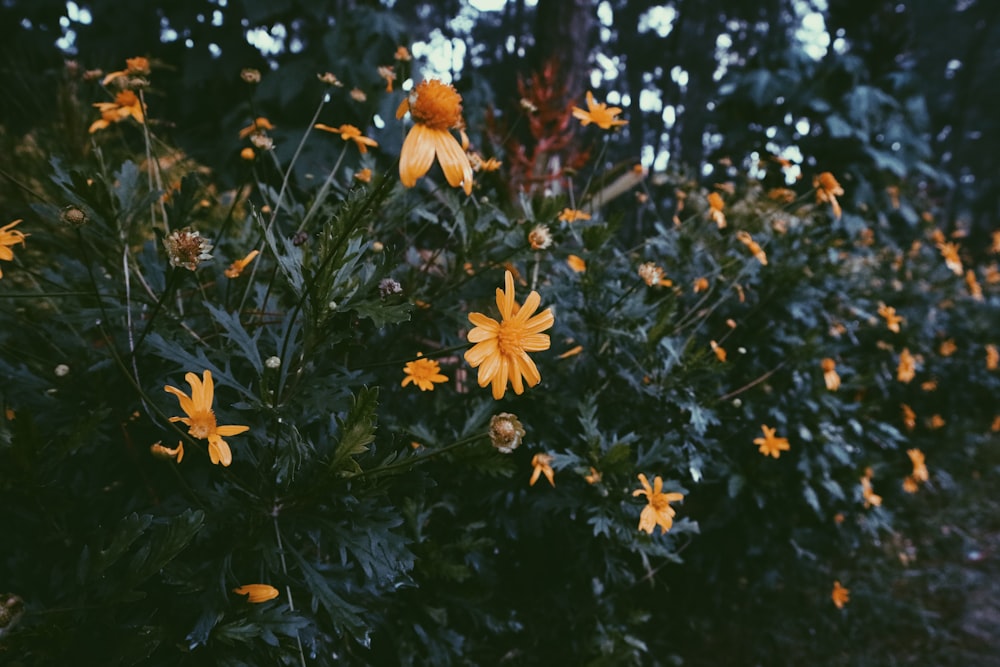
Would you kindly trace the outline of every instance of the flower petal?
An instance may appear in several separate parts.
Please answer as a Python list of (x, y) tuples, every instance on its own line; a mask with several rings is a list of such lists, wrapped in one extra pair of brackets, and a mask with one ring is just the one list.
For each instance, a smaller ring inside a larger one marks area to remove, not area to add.
[(431, 135), (434, 131), (420, 124), (414, 124), (404, 141), (400, 154), (400, 163), (399, 167), (400, 179), (405, 187), (413, 187), (418, 179), (426, 174), (433, 162), (435, 153), (435, 146)]

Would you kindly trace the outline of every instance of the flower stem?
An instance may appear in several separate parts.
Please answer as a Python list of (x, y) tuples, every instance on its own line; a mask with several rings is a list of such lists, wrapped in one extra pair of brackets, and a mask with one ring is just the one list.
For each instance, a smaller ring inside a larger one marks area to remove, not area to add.
[[(278, 522), (278, 517), (275, 513), (273, 516), (273, 522), (278, 549), (282, 570), (286, 580), (286, 594), (288, 601), (289, 610), (293, 612), (295, 611), (294, 603), (290, 585), (287, 583), (288, 573), (284, 549)], [(305, 658), (300, 635), (296, 631), (296, 636), (301, 666), (306, 667)]]

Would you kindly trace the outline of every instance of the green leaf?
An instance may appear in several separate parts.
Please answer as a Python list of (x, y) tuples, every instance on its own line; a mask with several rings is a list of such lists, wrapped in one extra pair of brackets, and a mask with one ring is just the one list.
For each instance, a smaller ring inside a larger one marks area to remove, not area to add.
[(190, 542), (203, 526), (205, 516), (203, 511), (189, 509), (170, 519), (165, 528), (156, 530), (154, 539), (140, 548), (130, 561), (127, 578), (131, 585), (136, 585), (158, 572), (184, 550)]
[(376, 428), (376, 420), (375, 413), (377, 406), (378, 388), (371, 388), (363, 387), (354, 397), (351, 409), (344, 421), (338, 420), (341, 436), (328, 467), (333, 471), (339, 471), (349, 469), (355, 472), (360, 472), (360, 467), (351, 457), (364, 453), (368, 450), (367, 445), (373, 441)]
[(107, 547), (100, 550), (91, 558), (89, 549), (84, 549), (78, 569), (78, 580), (82, 583), (87, 580), (95, 579), (123, 556), (133, 543), (148, 529), (152, 522), (152, 516), (133, 513), (120, 520), (115, 533)]
[(206, 306), (214, 319), (224, 330), (226, 338), (236, 346), (243, 358), (250, 362), (259, 375), (263, 374), (264, 367), (259, 352), (257, 341), (260, 335), (260, 330), (252, 338), (241, 323), (237, 311), (230, 314), (206, 301)]

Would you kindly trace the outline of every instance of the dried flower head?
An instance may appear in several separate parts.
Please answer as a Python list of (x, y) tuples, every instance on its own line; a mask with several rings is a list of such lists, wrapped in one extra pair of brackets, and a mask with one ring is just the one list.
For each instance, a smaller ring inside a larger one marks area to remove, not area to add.
[(194, 231), (189, 228), (185, 228), (174, 232), (163, 240), (171, 266), (181, 267), (194, 271), (200, 262), (212, 259), (210, 252), (213, 247), (206, 238), (202, 237), (198, 231)]
[(489, 436), (492, 444), (499, 452), (507, 454), (513, 452), (522, 442), (525, 431), (517, 416), (511, 413), (504, 412), (493, 416), (490, 421)]
[(397, 295), (402, 293), (402, 288), (400, 283), (394, 279), (390, 278), (384, 278), (379, 283), (378, 288), (380, 296), (383, 300), (392, 295)]
[(665, 278), (664, 270), (653, 262), (647, 262), (640, 265), (637, 272), (640, 278), (644, 281), (646, 285), (651, 287), (658, 286), (668, 287), (673, 284), (671, 280)]
[(268, 151), (272, 149), (274, 145), (272, 138), (263, 132), (256, 132), (250, 135), (250, 141), (256, 149), (263, 151)]
[(552, 240), (549, 228), (546, 225), (540, 224), (532, 228), (528, 235), (528, 240), (530, 247), (534, 250), (544, 250), (551, 246)]
[(243, 81), (249, 84), (258, 84), (261, 80), (261, 75), (260, 71), (254, 68), (245, 68), (241, 70), (240, 76)]
[(89, 220), (87, 213), (82, 209), (73, 205), (68, 205), (62, 209), (60, 216), (62, 221), (77, 227), (85, 225)]

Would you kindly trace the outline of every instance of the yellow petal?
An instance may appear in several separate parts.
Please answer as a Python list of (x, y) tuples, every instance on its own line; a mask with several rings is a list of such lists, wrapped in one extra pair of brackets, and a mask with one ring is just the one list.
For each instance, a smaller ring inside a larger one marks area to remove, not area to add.
[(411, 129), (403, 143), (400, 155), (400, 164), (399, 169), (401, 181), (405, 187), (413, 187), (418, 179), (426, 174), (433, 162), (435, 153), (435, 147), (431, 135), (434, 131), (420, 124), (416, 124)]

